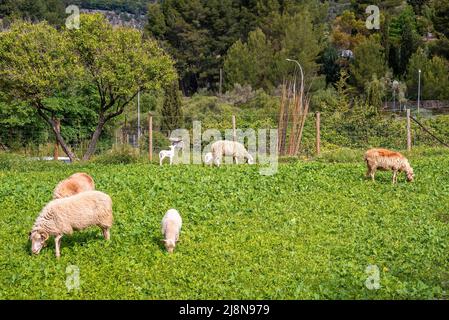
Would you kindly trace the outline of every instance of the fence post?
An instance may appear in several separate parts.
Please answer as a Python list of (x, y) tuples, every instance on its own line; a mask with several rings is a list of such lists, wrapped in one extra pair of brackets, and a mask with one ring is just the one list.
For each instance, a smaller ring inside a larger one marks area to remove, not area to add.
[[(59, 143), (57, 138), (56, 137), (54, 148), (53, 159), (54, 161), (58, 161), (59, 157)], [(56, 130), (59, 134), (60, 132), (60, 120), (58, 119), (54, 119)]]
[(410, 113), (410, 109), (407, 109), (407, 151), (409, 151), (410, 152), (412, 147), (411, 132), (411, 122), (410, 117), (411, 117)]
[(234, 141), (238, 140), (236, 138), (236, 118), (234, 114), (232, 117), (233, 136), (233, 141)]
[(319, 155), (320, 155), (320, 147), (321, 143), (320, 130), (320, 112), (316, 112), (316, 154)]
[(153, 133), (152, 118), (151, 113), (148, 114), (149, 130), (149, 161), (151, 162), (153, 158)]

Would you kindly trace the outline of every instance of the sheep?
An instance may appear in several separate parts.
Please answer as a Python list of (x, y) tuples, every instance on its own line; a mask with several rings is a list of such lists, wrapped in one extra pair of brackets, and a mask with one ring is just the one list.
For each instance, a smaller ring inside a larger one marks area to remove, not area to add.
[(174, 145), (169, 146), (170, 150), (164, 150), (160, 151), (159, 156), (160, 162), (160, 166), (162, 166), (163, 159), (166, 157), (169, 157), (170, 161), (170, 165), (172, 165), (174, 156), (175, 154), (175, 150), (176, 146)]
[(243, 144), (238, 142), (225, 140), (221, 140), (214, 142), (211, 146), (212, 153), (215, 164), (218, 166), (220, 165), (220, 161), (222, 156), (232, 156), (237, 165), (238, 163), (238, 158), (248, 158), (248, 164), (254, 164), (254, 160), (252, 156), (248, 152), (245, 148)]
[(393, 170), (393, 184), (397, 183), (397, 178), (398, 172), (405, 172), (408, 182), (412, 182), (414, 179), (414, 172), (407, 159), (400, 153), (384, 149), (370, 149), (365, 153), (364, 158), (368, 168), (367, 174), (366, 175), (371, 177), (374, 182), (375, 178), (375, 174), (377, 169), (384, 170)]
[(68, 178), (60, 182), (56, 187), (53, 192), (53, 199), (58, 199), (67, 197), (86, 191), (90, 191), (95, 190), (95, 185), (94, 181), (92, 177), (85, 173), (75, 173)]
[(161, 229), (164, 239), (160, 240), (164, 243), (166, 249), (170, 254), (173, 253), (176, 244), (179, 240), (179, 235), (181, 230), (182, 224), (182, 219), (178, 211), (174, 209), (169, 209), (166, 213), (162, 220), (161, 225)]
[(56, 257), (60, 258), (60, 250), (61, 238), (66, 234), (71, 235), (74, 230), (82, 230), (92, 226), (97, 226), (101, 228), (103, 235), (106, 240), (110, 240), (110, 229), (113, 223), (112, 204), (112, 200), (107, 194), (97, 191), (87, 191), (66, 198), (51, 200), (42, 210), (36, 220), (29, 235), (32, 253), (37, 255), (45, 245), (50, 236), (55, 236), (55, 243)]

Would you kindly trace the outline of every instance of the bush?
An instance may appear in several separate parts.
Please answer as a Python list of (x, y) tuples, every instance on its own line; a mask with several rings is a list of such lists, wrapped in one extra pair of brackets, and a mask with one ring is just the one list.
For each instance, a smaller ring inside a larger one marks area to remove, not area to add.
[(114, 147), (103, 155), (97, 156), (92, 159), (92, 162), (102, 164), (128, 164), (135, 163), (139, 162), (140, 158), (139, 154), (139, 150), (132, 147), (128, 145), (114, 145)]

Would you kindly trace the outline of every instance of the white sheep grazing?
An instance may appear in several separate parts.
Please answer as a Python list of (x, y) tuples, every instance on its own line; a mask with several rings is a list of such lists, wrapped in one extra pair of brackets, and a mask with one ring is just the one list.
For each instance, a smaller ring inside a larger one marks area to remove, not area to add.
[(254, 160), (252, 156), (248, 152), (245, 148), (243, 144), (238, 142), (225, 140), (215, 141), (211, 146), (213, 156), (214, 162), (218, 167), (220, 164), (222, 156), (232, 156), (237, 165), (239, 158), (248, 158), (248, 164), (254, 164)]
[(398, 172), (405, 172), (408, 183), (414, 180), (414, 174), (413, 169), (410, 165), (408, 160), (404, 156), (398, 152), (391, 151), (386, 149), (370, 149), (365, 153), (364, 158), (368, 168), (367, 175), (371, 177), (374, 182), (376, 170), (393, 170), (393, 184), (397, 183), (397, 178)]
[(160, 241), (164, 242), (165, 247), (169, 253), (173, 253), (176, 244), (179, 240), (179, 235), (181, 230), (182, 224), (182, 219), (178, 211), (174, 209), (169, 209), (166, 213), (162, 220), (161, 225), (162, 229), (161, 229), (164, 239)]
[(107, 194), (97, 191), (86, 191), (70, 197), (53, 200), (46, 205), (38, 216), (30, 233), (31, 247), (33, 254), (38, 254), (45, 245), (50, 236), (55, 236), (55, 241), (56, 257), (60, 257), (60, 246), (62, 236), (66, 234), (71, 235), (74, 230), (82, 230), (91, 226), (97, 226), (102, 229), (103, 235), (106, 240), (110, 240), (110, 229), (113, 223), (112, 204), (112, 200)]
[(85, 173), (75, 173), (68, 178), (60, 182), (56, 187), (53, 192), (53, 199), (58, 199), (67, 197), (86, 191), (90, 191), (95, 190), (95, 185), (94, 181), (92, 177)]
[(162, 166), (163, 159), (167, 157), (169, 157), (170, 161), (170, 165), (172, 165), (174, 156), (175, 154), (175, 150), (176, 146), (172, 145), (168, 148), (170, 148), (170, 150), (164, 150), (160, 151), (159, 156), (160, 162), (160, 166)]

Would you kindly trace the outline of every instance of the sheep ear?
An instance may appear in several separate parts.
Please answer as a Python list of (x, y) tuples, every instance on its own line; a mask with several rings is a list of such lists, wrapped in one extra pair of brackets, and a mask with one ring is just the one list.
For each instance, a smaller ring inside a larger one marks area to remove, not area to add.
[(160, 239), (161, 242), (165, 243), (167, 241), (164, 239)]
[(47, 232), (43, 231), (42, 230), (41, 234), (44, 238), (44, 241), (48, 240), (49, 236), (49, 234)]

